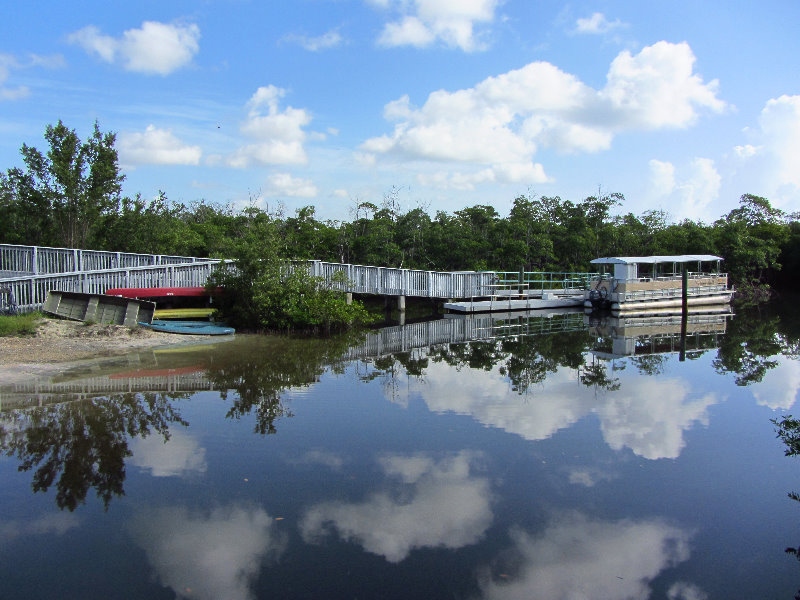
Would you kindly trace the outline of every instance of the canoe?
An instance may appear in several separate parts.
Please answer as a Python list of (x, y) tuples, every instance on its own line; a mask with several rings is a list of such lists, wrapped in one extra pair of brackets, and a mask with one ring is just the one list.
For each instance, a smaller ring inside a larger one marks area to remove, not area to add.
[(108, 295), (113, 295), (131, 298), (181, 297), (202, 297), (209, 296), (210, 292), (204, 287), (155, 287), (153, 288), (111, 288), (104, 292)]
[(156, 308), (154, 315), (154, 318), (159, 320), (168, 319), (177, 319), (206, 318), (211, 316), (216, 310), (212, 308)]
[(152, 323), (140, 323), (140, 325), (148, 327), (155, 331), (170, 333), (196, 335), (230, 335), (236, 333), (234, 328), (214, 324), (210, 322), (200, 321), (175, 321), (153, 320)]

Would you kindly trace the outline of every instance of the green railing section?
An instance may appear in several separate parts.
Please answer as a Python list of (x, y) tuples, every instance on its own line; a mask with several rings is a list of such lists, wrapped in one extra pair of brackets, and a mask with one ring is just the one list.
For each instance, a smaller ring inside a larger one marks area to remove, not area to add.
[(590, 281), (599, 277), (599, 273), (556, 272), (496, 271), (497, 280), (495, 284), (496, 290), (500, 292), (515, 292), (561, 290), (583, 290), (588, 289)]

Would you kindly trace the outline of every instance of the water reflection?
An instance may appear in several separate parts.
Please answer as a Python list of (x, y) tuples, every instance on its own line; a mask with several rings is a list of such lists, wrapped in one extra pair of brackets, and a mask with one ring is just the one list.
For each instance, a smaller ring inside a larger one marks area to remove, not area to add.
[(169, 438), (169, 426), (174, 423), (186, 425), (173, 403), (174, 397), (158, 393), (125, 394), (109, 398), (99, 398), (12, 411), (0, 423), (0, 439), (4, 453), (19, 460), (19, 471), (33, 471), (33, 492), (45, 492), (53, 485), (56, 489), (56, 504), (71, 511), (84, 502), (89, 489), (93, 489), (107, 508), (113, 497), (124, 494), (125, 462), (132, 454), (129, 443), (133, 438), (157, 434), (165, 440)]
[(421, 453), (413, 456), (389, 455), (380, 458), (379, 463), (384, 474), (390, 481), (384, 490), (372, 493), (367, 499), (359, 502), (322, 502), (307, 509), (300, 523), (300, 529), (304, 540), (310, 543), (321, 543), (326, 535), (337, 533), (344, 540), (357, 542), (368, 552), (382, 556), (388, 561), (394, 563), (403, 561), (413, 549), (442, 547), (454, 550), (475, 543), (480, 540), (492, 522), (493, 516), (490, 505), (490, 486), (487, 478), (473, 473), (481, 456), (469, 451), (462, 451), (455, 455), (439, 459)]
[[(690, 558), (690, 534), (685, 530), (657, 519), (610, 521), (590, 518), (580, 513), (570, 513), (554, 517), (541, 533), (532, 534), (520, 529), (511, 530), (512, 547), (484, 572), (481, 581), (483, 597), (490, 600), (545, 598), (646, 598), (651, 596), (651, 582), (666, 570)], [(698, 587), (686, 582), (677, 582), (669, 589), (668, 598), (705, 598)], [(697, 595), (677, 595), (689, 591)]]
[(132, 457), (129, 463), (149, 472), (154, 477), (186, 476), (194, 474), (203, 474), (207, 471), (206, 451), (193, 436), (182, 430), (173, 428), (168, 438), (163, 438), (152, 436), (134, 438), (131, 442)]
[(287, 535), (278, 529), (277, 522), (261, 508), (233, 505), (206, 511), (193, 511), (183, 507), (170, 507), (150, 510), (142, 513), (130, 523), (131, 532), (138, 545), (144, 550), (159, 583), (171, 589), (180, 598), (247, 600), (254, 597), (251, 588), (264, 563), (269, 560), (277, 560), (286, 549)]

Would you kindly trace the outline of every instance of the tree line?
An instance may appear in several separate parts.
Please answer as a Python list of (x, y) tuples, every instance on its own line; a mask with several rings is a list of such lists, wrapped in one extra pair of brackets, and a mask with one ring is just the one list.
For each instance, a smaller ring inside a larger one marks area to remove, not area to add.
[(253, 204), (241, 209), (200, 200), (187, 205), (170, 202), (164, 192), (151, 199), (123, 196), (114, 133), (102, 133), (97, 123), (86, 142), (60, 121), (46, 128), (47, 152), (23, 144), (21, 151), (24, 166), (11, 168), (0, 174), (0, 243), (88, 248), (115, 251), (231, 258), (240, 242), (253, 235), (253, 229), (268, 229), (274, 242), (269, 248), (278, 258), (307, 259), (432, 270), (587, 271), (593, 257), (672, 254), (718, 254), (725, 259), (725, 268), (739, 287), (795, 287), (788, 274), (800, 265), (800, 214), (788, 214), (770, 205), (769, 199), (752, 194), (741, 195), (739, 206), (710, 224), (688, 219), (673, 223), (665, 211), (650, 210), (638, 215), (624, 211), (625, 197), (620, 193), (599, 193), (576, 202), (555, 196), (520, 195), (505, 216), (489, 205), (474, 205), (452, 212), (438, 211), (432, 215), (422, 207), (404, 210), (399, 206), (397, 190), (390, 190), (381, 200), (353, 202), (348, 220), (319, 220), (313, 206), (304, 206), (290, 215), (281, 210), (267, 211)]

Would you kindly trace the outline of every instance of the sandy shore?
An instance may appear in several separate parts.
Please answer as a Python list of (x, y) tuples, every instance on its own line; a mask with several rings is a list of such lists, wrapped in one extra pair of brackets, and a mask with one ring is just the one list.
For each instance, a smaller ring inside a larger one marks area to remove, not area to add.
[(88, 325), (78, 322), (45, 318), (39, 325), (35, 336), (23, 337), (0, 337), (0, 385), (6, 385), (49, 376), (62, 372), (85, 360), (124, 354), (133, 350), (158, 346), (190, 343), (207, 340), (207, 336), (179, 335), (153, 331), (143, 327), (132, 328), (116, 325)]

